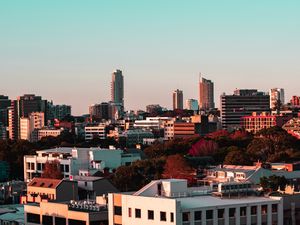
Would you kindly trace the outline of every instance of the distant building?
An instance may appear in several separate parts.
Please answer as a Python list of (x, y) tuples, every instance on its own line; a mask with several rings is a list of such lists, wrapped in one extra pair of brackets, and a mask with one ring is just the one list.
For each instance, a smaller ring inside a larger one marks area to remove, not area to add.
[(30, 113), (28, 118), (23, 117), (21, 118), (20, 119), (20, 139), (25, 140), (31, 141), (32, 142), (36, 141), (36, 135), (34, 132), (35, 130), (43, 128), (45, 124), (44, 112), (32, 112), (34, 113)]
[(258, 92), (257, 90), (253, 89), (236, 89), (233, 95), (227, 95), (223, 94), (220, 98), (221, 98), (220, 102), (221, 106), (221, 116), (222, 128), (229, 130), (240, 129), (242, 124), (241, 118), (245, 116), (250, 116), (254, 112), (260, 113), (265, 112), (270, 112), (270, 96), (262, 92)]
[(106, 125), (104, 124), (99, 124), (94, 126), (90, 125), (85, 127), (85, 140), (88, 141), (89, 141), (95, 138), (104, 139), (106, 138)]
[(111, 91), (111, 100), (112, 102), (121, 104), (124, 108), (124, 78), (121, 70), (117, 70), (112, 73)]
[(10, 167), (8, 163), (9, 162), (4, 161), (0, 161), (0, 182), (3, 182), (8, 180), (10, 171)]
[(282, 88), (272, 88), (269, 93), (270, 97), (270, 107), (271, 109), (275, 109), (277, 107), (277, 103), (280, 102), (281, 105), (284, 105), (285, 104), (285, 100), (284, 89)]
[(138, 144), (143, 144), (143, 139), (154, 138), (154, 136), (152, 132), (150, 131), (139, 129), (131, 129), (133, 130), (128, 130), (122, 133), (119, 137), (120, 139), (125, 138), (127, 148), (128, 147), (134, 147)]
[(173, 94), (173, 107), (174, 111), (176, 109), (183, 109), (183, 91), (178, 89), (174, 91)]
[(264, 112), (265, 113), (258, 114), (254, 111), (251, 116), (246, 116), (242, 117), (242, 128), (248, 132), (256, 133), (261, 130), (276, 126), (281, 127), (292, 118), (292, 116), (286, 115), (270, 115)]
[(52, 120), (57, 119), (61, 121), (62, 120), (68, 116), (71, 116), (71, 106), (69, 105), (53, 105), (52, 101), (51, 103), (48, 103), (48, 106), (49, 110), (48, 115), (49, 115), (47, 119), (50, 120)]
[(62, 131), (61, 129), (57, 129), (50, 127), (43, 127), (45, 128), (37, 129), (35, 131), (37, 134), (37, 139), (35, 138), (36, 136), (32, 138), (32, 140), (33, 142), (38, 141), (45, 137), (57, 137), (61, 135)]
[(91, 122), (95, 121), (100, 122), (102, 120), (108, 120), (110, 118), (109, 115), (109, 107), (110, 107), (109, 103), (105, 102), (103, 102), (99, 104), (94, 104), (89, 107), (90, 120)]
[(146, 108), (146, 112), (150, 113), (151, 114), (160, 114), (162, 112), (163, 108), (158, 104), (154, 104), (150, 105), (147, 105)]
[(11, 100), (7, 97), (9, 96), (0, 95), (0, 126), (2, 125), (3, 127), (7, 127), (8, 125), (8, 109), (11, 105)]
[(170, 140), (178, 138), (182, 138), (191, 137), (196, 135), (196, 127), (194, 123), (183, 122), (175, 121), (170, 121), (166, 123), (165, 122), (164, 135), (164, 139), (166, 140)]
[(290, 134), (299, 139), (300, 139), (300, 118), (294, 118), (290, 120), (285, 124), (284, 124), (282, 128), (285, 130)]
[(215, 107), (214, 102), (214, 83), (210, 80), (208, 80), (202, 77), (200, 80), (199, 85), (199, 108), (203, 110), (207, 110), (211, 109)]
[[(203, 224), (210, 225), (217, 224), (232, 225), (241, 224), (239, 225), (254, 224), (272, 224), (283, 225), (283, 202), (281, 197), (258, 197), (252, 196), (248, 197), (243, 195), (233, 198), (223, 196), (222, 198), (213, 196), (208, 188), (202, 187), (189, 188), (187, 185), (187, 180), (175, 179), (168, 179), (164, 180), (154, 180), (135, 193), (121, 193), (109, 194), (108, 198), (109, 206), (109, 225), (121, 224), (124, 225), (134, 225), (149, 224), (161, 225), (165, 224), (184, 225), (192, 224), (199, 225)], [(233, 193), (239, 190), (246, 192), (248, 184), (232, 184), (232, 186), (228, 187), (228, 191)]]
[(164, 128), (164, 124), (168, 121), (172, 120), (172, 118), (170, 117), (146, 117), (146, 119), (144, 120), (136, 120), (133, 126), (138, 129), (145, 129), (158, 130)]
[(198, 101), (195, 99), (187, 99), (186, 102), (186, 109), (189, 110), (197, 111), (199, 108)]
[(292, 96), (292, 97), (290, 101), (291, 105), (294, 107), (300, 108), (300, 96)]

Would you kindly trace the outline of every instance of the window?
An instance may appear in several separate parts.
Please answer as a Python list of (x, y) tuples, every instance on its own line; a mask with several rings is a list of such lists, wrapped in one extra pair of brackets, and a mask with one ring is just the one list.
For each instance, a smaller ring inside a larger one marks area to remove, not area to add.
[(69, 173), (69, 165), (65, 165), (65, 172), (68, 173)]
[(132, 217), (132, 209), (130, 208), (128, 208), (128, 217)]
[(183, 212), (182, 215), (182, 221), (185, 222), (189, 222), (190, 220), (190, 212)]
[(117, 215), (121, 216), (122, 214), (122, 207), (118, 206), (114, 206), (114, 214)]
[(278, 211), (278, 205), (276, 204), (272, 204), (272, 213), (277, 213)]
[(174, 222), (174, 213), (170, 213), (170, 221), (173, 222)]
[(246, 213), (246, 207), (241, 207), (240, 210), (240, 216), (246, 216), (247, 211)]
[(194, 220), (197, 221), (201, 220), (202, 216), (202, 212), (200, 211), (195, 211), (194, 214)]
[(135, 218), (141, 218), (141, 209), (135, 209)]
[(166, 217), (166, 212), (160, 212), (160, 221), (166, 221), (167, 220)]
[(42, 171), (42, 164), (41, 163), (37, 163), (37, 170)]
[(218, 209), (218, 217), (219, 219), (223, 219), (224, 217), (224, 211), (226, 210), (222, 209)]
[(27, 222), (29, 223), (33, 223), (40, 224), (40, 215), (38, 214), (27, 213)]
[(43, 215), (42, 218), (42, 224), (45, 225), (52, 225), (53, 224), (53, 220), (52, 216)]
[(235, 217), (235, 215), (236, 209), (234, 208), (230, 208), (229, 211), (229, 217), (232, 217), (230, 218)]
[(152, 210), (148, 210), (148, 219), (150, 220), (154, 220), (154, 211)]
[(267, 205), (262, 205), (261, 210), (262, 215), (266, 215), (268, 210), (268, 209)]
[(206, 213), (206, 219), (209, 220), (213, 219), (213, 210), (207, 210)]
[(251, 215), (257, 215), (257, 206), (251, 206)]

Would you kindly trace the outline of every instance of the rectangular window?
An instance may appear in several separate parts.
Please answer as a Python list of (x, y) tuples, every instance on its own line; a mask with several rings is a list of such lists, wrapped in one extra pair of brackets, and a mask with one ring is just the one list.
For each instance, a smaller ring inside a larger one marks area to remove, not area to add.
[(190, 220), (190, 212), (183, 212), (182, 215), (182, 221), (185, 222), (189, 222)]
[(65, 165), (65, 172), (68, 173), (69, 173), (69, 165)]
[(229, 216), (230, 218), (235, 217), (236, 209), (234, 208), (230, 208), (229, 211)]
[(207, 210), (206, 213), (206, 219), (209, 220), (213, 219), (213, 210)]
[(53, 224), (53, 220), (52, 216), (44, 215), (42, 217), (42, 224), (45, 225), (52, 225)]
[(223, 219), (224, 217), (224, 211), (226, 210), (222, 209), (218, 209), (218, 217), (219, 219)]
[(174, 213), (172, 213), (174, 212), (170, 213), (170, 222), (174, 222)]
[(268, 209), (267, 205), (262, 205), (261, 210), (262, 215), (266, 215), (268, 210)]
[(132, 209), (130, 208), (128, 208), (128, 217), (132, 217)]
[(202, 212), (200, 211), (195, 211), (194, 214), (194, 220), (196, 221), (200, 221), (202, 217)]
[(160, 221), (167, 221), (166, 216), (166, 212), (160, 212)]
[(278, 211), (278, 205), (276, 204), (272, 204), (272, 213), (277, 213)]
[(141, 209), (135, 209), (135, 218), (141, 218)]
[(114, 214), (117, 215), (121, 216), (122, 214), (122, 207), (118, 206), (114, 206)]
[(240, 210), (240, 216), (246, 216), (246, 207), (241, 207)]
[(257, 206), (251, 206), (251, 215), (257, 215)]
[(148, 210), (148, 220), (154, 220), (154, 211), (152, 210)]

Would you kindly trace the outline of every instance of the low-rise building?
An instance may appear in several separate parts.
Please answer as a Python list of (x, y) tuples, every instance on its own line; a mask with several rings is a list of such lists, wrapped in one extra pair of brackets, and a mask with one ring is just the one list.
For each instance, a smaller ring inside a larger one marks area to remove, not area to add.
[(128, 130), (123, 132), (119, 137), (120, 139), (124, 138), (126, 142), (126, 146), (129, 147), (133, 147), (137, 145), (137, 144), (141, 144), (143, 143), (143, 139), (154, 138), (154, 136), (152, 132), (147, 130), (137, 129), (131, 129), (133, 130)]
[(167, 140), (171, 140), (177, 138), (183, 138), (195, 136), (197, 134), (196, 130), (196, 126), (195, 123), (188, 122), (170, 121), (166, 123), (165, 122), (164, 135), (164, 139)]
[(99, 125), (91, 126), (86, 126), (85, 129), (85, 140), (87, 141), (91, 140), (95, 138), (104, 139), (106, 138), (106, 125), (104, 124), (97, 124)]
[(158, 225), (162, 224), (167, 225), (191, 225), (189, 224), (202, 225), (225, 224), (227, 225), (266, 224), (270, 225), (273, 224), (283, 225), (283, 203), (281, 197), (253, 197), (253, 196), (234, 198), (221, 198), (211, 196), (208, 191), (200, 188), (187, 188), (187, 180), (172, 179), (167, 180), (159, 180), (153, 181), (135, 193), (113, 194), (109, 194), (108, 200), (109, 208), (109, 225), (121, 224), (124, 225), (148, 225), (153, 224)]
[(288, 132), (290, 134), (294, 136), (299, 139), (300, 139), (300, 118), (298, 117), (299, 118), (294, 118), (290, 120), (285, 124), (284, 124), (282, 128)]

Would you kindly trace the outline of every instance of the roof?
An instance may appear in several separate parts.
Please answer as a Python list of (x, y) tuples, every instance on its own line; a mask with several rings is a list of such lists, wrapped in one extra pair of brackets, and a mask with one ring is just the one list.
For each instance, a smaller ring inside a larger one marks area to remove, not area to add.
[(73, 180), (78, 181), (89, 181), (87, 182), (91, 181), (95, 181), (105, 179), (102, 177), (88, 176), (73, 176)]
[(14, 207), (14, 212), (9, 212), (2, 215), (0, 215), (0, 221), (11, 221), (18, 222), (24, 224), (24, 206), (19, 206), (15, 208)]
[(28, 185), (28, 187), (32, 187), (49, 188), (56, 189), (58, 186), (63, 180), (56, 179), (42, 178), (34, 178)]

